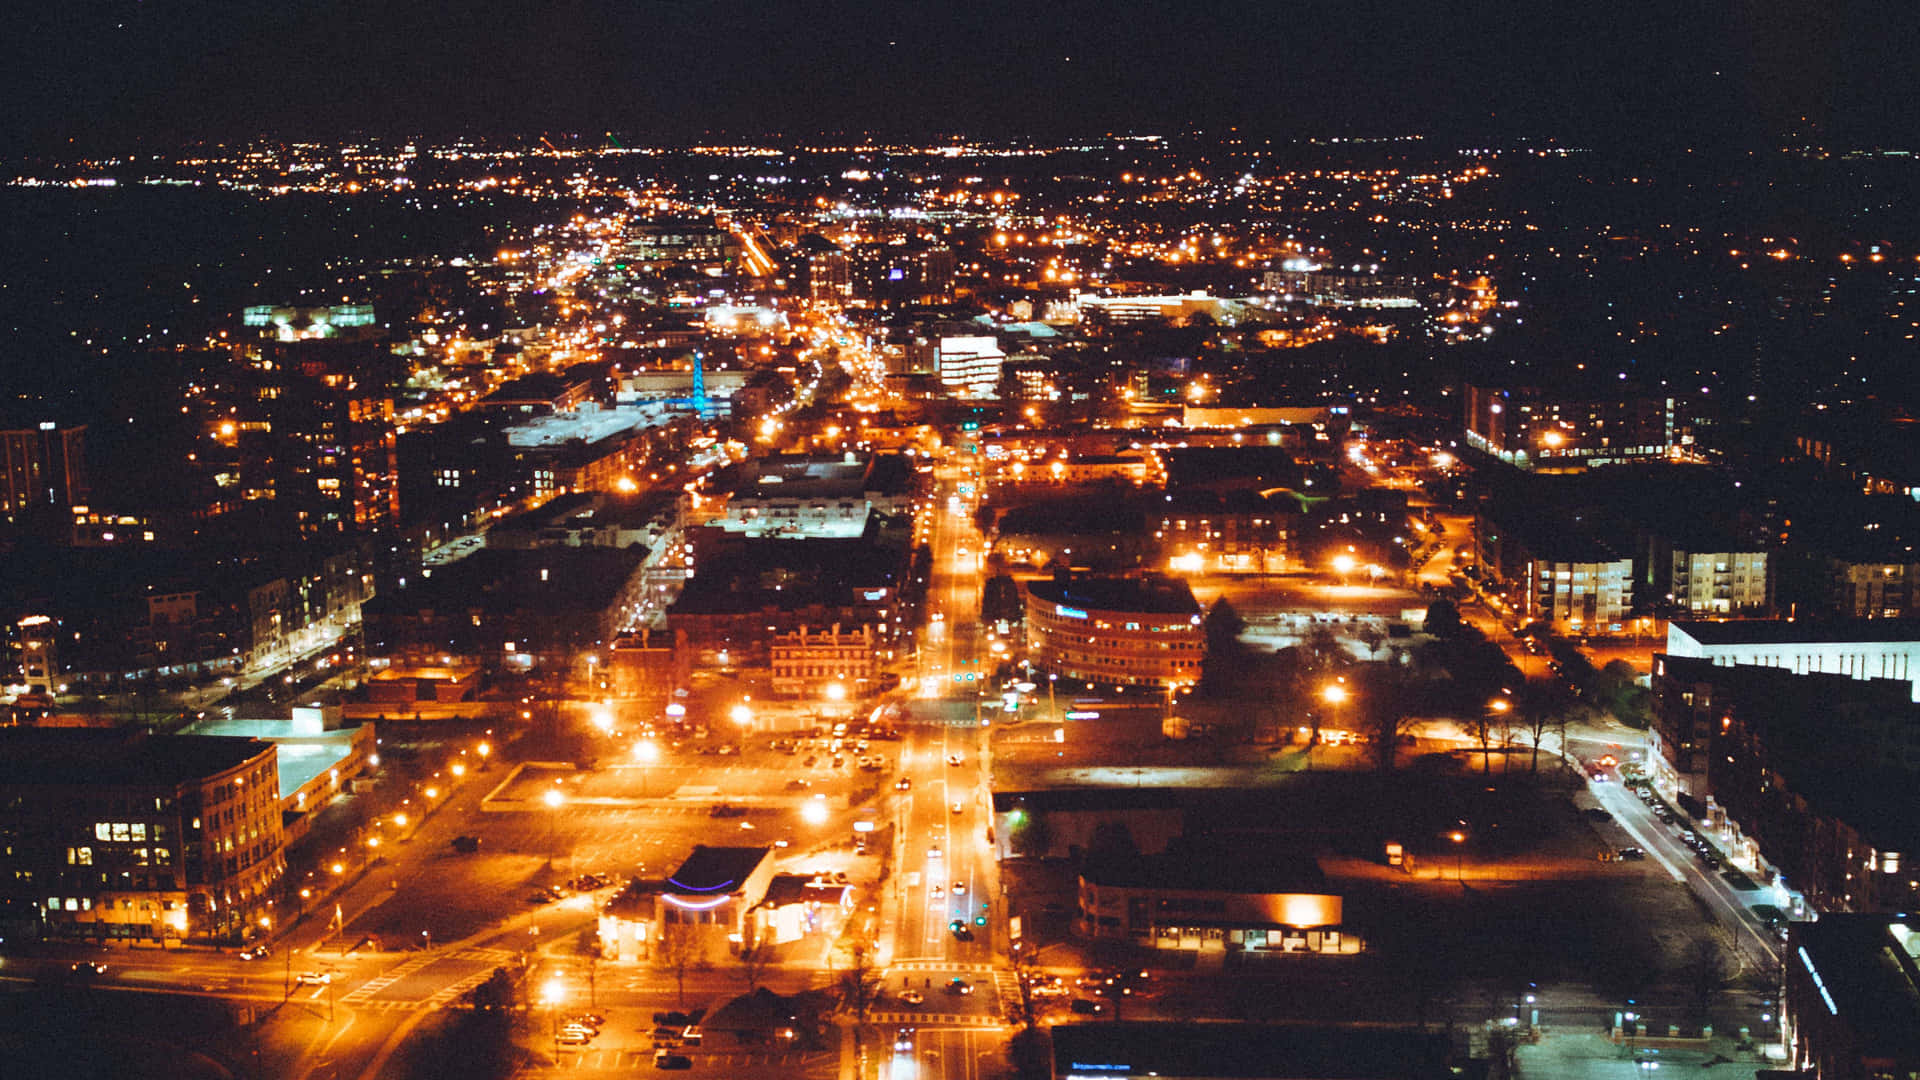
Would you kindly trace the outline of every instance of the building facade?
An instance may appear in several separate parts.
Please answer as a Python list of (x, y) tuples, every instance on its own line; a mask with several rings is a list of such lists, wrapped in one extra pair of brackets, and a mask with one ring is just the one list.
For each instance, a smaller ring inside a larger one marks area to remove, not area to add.
[(1030, 657), (1037, 666), (1062, 677), (1109, 685), (1175, 687), (1191, 685), (1199, 679), (1206, 644), (1198, 605), (1185, 581), (1156, 575), (1134, 578), (1077, 578), (1062, 582), (1032, 582), (1026, 588), (1024, 623)]
[(880, 672), (878, 641), (871, 623), (847, 629), (836, 623), (826, 629), (801, 627), (773, 639), (770, 648), (773, 693), (791, 697), (815, 697), (832, 694), (836, 685), (846, 698), (863, 698), (876, 685)]
[(57, 938), (234, 940), (272, 929), (279, 919), (275, 904), (285, 862), (276, 746), (248, 737), (126, 735), (116, 730), (14, 729), (0, 732), (0, 919), (10, 932)]
[(1343, 927), (1343, 898), (1326, 892), (1324, 879), (1313, 863), (1235, 859), (1219, 853), (1199, 858), (1188, 854), (1090, 860), (1079, 879), (1078, 914), (1080, 932), (1089, 937), (1125, 940), (1142, 947), (1191, 952), (1219, 961), (1227, 953), (1257, 954), (1288, 953), (1348, 954), (1361, 951), (1361, 939)]

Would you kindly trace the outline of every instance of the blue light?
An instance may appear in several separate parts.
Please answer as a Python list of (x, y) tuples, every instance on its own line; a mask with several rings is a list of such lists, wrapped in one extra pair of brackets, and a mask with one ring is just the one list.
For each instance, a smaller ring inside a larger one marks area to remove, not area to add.
[(1086, 611), (1079, 609), (1056, 604), (1056, 614), (1063, 617), (1079, 619), (1086, 619), (1089, 617)]

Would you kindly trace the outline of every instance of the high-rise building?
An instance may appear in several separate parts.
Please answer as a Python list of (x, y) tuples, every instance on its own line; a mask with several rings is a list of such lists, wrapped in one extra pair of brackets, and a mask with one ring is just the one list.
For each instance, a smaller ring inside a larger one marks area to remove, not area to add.
[(47, 420), (32, 428), (0, 430), (0, 516), (10, 519), (37, 507), (66, 508), (87, 503), (89, 492), (85, 462), (85, 425), (63, 426)]

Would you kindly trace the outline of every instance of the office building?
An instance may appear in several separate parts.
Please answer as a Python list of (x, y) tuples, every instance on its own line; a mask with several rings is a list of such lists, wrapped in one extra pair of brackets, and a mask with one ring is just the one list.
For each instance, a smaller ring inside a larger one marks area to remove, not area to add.
[(1025, 628), (1030, 655), (1037, 667), (1064, 678), (1108, 685), (1176, 687), (1192, 685), (1199, 678), (1205, 647), (1201, 612), (1185, 581), (1156, 575), (1130, 578), (1069, 578), (1063, 581), (1035, 581), (1026, 586)]
[(273, 925), (279, 913), (274, 904), (284, 866), (282, 814), (276, 746), (253, 738), (146, 735), (94, 729), (0, 729), (0, 920), (7, 934), (59, 938), (238, 939)]
[(1666, 652), (1671, 656), (1706, 659), (1721, 665), (1749, 665), (1784, 669), (1797, 674), (1834, 673), (1857, 679), (1894, 679), (1909, 685), (1913, 701), (1920, 701), (1920, 624), (1909, 620), (1880, 619), (1823, 622), (1747, 620), (1670, 622)]
[(65, 509), (88, 503), (89, 493), (85, 456), (86, 426), (64, 426), (51, 422), (41, 422), (34, 427), (0, 430), (0, 518), (11, 520), (35, 508)]

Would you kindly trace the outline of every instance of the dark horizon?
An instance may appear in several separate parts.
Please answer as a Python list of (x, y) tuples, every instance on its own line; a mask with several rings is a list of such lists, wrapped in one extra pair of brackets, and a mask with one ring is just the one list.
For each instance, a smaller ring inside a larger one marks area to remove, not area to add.
[(1385, 10), (1295, 9), (1238, 0), (1191, 6), (1140, 0), (1055, 3), (1038, 12), (996, 3), (875, 9), (838, 0), (806, 5), (576, 2), (533, 6), (478, 0), (449, 15), (415, 6), (320, 1), (282, 9), (212, 0), (117, 0), (50, 7), (16, 21), (6, 99), (13, 105), (0, 148), (19, 155), (201, 138), (335, 137), (346, 131), (421, 135), (615, 131), (651, 141), (838, 130), (911, 138), (943, 132), (1048, 138), (1106, 131), (1243, 130), (1256, 137), (1419, 134), (1454, 137), (1530, 135), (1599, 144), (1742, 142), (1777, 137), (1810, 118), (1818, 135), (1843, 146), (1911, 143), (1920, 129), (1899, 81), (1883, 78), (1920, 37), (1920, 11), (1888, 4), (1829, 11), (1765, 0), (1726, 21), (1677, 13), (1670, 4), (1555, 5), (1525, 13), (1389, 4)]

